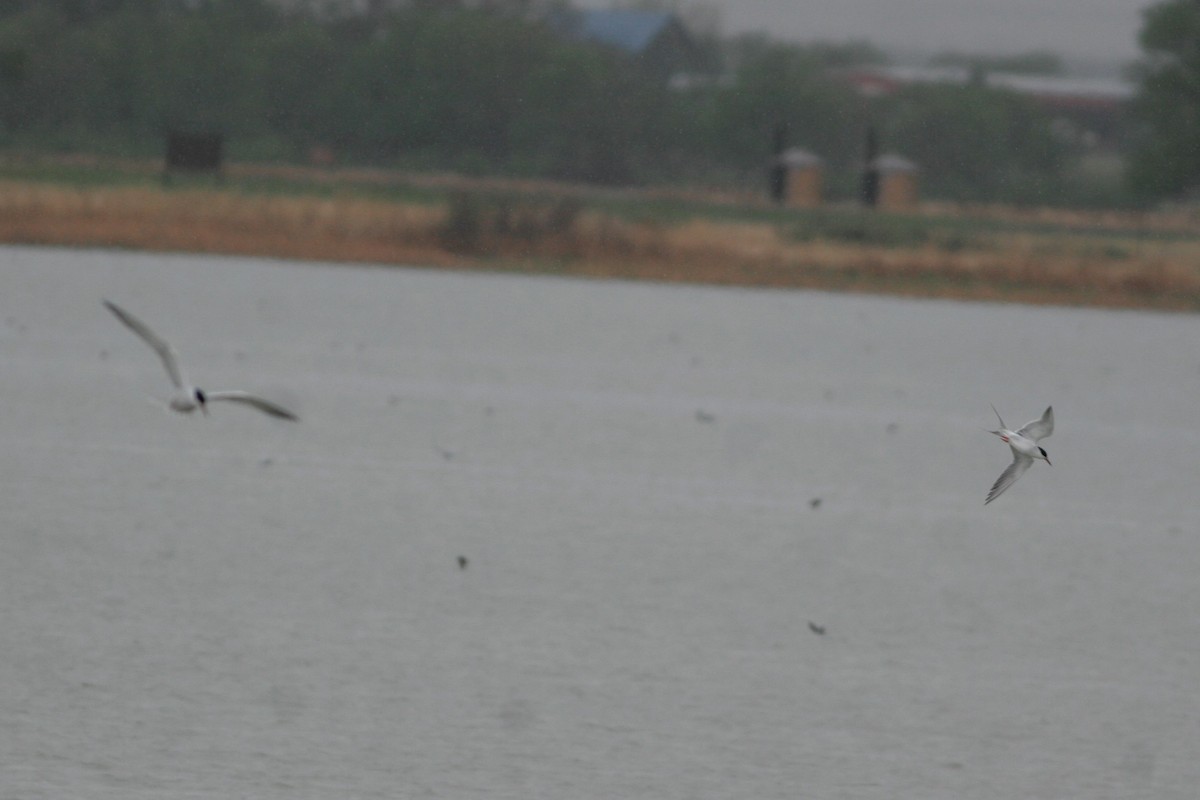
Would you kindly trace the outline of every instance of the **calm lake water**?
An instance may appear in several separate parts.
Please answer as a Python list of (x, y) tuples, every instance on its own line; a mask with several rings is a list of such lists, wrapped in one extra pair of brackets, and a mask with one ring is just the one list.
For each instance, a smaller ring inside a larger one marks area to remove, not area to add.
[[(1188, 798), (1200, 787), (1200, 403), (1200, 316), (1027, 307), (54, 249), (2, 248), (0, 252), (0, 665), (0, 796), (16, 798), (680, 798)], [(121, 303), (172, 340), (199, 386), (252, 389), (297, 409), (297, 426), (236, 407), (215, 407), (210, 418), (173, 416), (146, 398), (167, 395), (167, 378), (153, 354), (104, 310), (102, 297)], [(1042, 462), (987, 508), (982, 500), (1011, 455), (993, 435), (992, 402), (1014, 427), (1054, 405), (1058, 426)]]

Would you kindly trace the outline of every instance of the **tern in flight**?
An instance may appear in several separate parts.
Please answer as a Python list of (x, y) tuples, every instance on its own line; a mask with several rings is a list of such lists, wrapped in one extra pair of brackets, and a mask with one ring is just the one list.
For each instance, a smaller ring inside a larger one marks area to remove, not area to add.
[(298, 422), (298, 417), (280, 405), (241, 390), (205, 391), (191, 384), (179, 364), (177, 356), (171, 345), (156, 334), (142, 321), (110, 301), (104, 299), (103, 304), (110, 311), (127, 327), (140, 337), (157, 353), (177, 391), (168, 403), (169, 408), (180, 413), (191, 413), (198, 408), (207, 416), (207, 404), (211, 402), (229, 401), (246, 405), (275, 417)]
[(1052, 407), (1048, 407), (1040, 419), (1031, 421), (1016, 431), (1009, 430), (993, 405), (992, 407), (1000, 422), (1000, 430), (990, 431), (1011, 447), (1014, 460), (999, 477), (991, 489), (985, 501), (985, 506), (1014, 484), (1017, 480), (1032, 464), (1035, 459), (1043, 460), (1050, 464), (1046, 451), (1036, 443), (1041, 439), (1049, 436), (1053, 433), (1054, 421)]

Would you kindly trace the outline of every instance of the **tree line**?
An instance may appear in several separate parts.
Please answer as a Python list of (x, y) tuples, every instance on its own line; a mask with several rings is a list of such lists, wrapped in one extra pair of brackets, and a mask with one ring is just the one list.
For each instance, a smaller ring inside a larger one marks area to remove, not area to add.
[(952, 199), (1038, 203), (1078, 202), (1082, 195), (1072, 180), (1072, 145), (1056, 133), (1050, 119), (1020, 95), (983, 86), (913, 86), (889, 97), (867, 100), (838, 78), (836, 68), (854, 60), (882, 58), (870, 45), (800, 46), (758, 37), (700, 39), (712, 73), (681, 88), (648, 74), (624, 54), (565, 37), (527, 2), (369, 4), (371, 13), (322, 13), (310, 4), (239, 0), (0, 0), (0, 147), (143, 154), (160, 153), (165, 130), (221, 131), (234, 159), (300, 161), (317, 146), (350, 163), (535, 176), (613, 184), (676, 182), (763, 186), (775, 130), (786, 125), (790, 142), (823, 156), (834, 196), (854, 193), (868, 127), (876, 129), (884, 146), (921, 164), (924, 194)]

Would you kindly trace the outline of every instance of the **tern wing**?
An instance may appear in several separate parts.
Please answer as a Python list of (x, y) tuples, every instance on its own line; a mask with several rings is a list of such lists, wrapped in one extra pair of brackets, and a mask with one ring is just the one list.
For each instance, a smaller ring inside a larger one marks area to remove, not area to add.
[(150, 346), (159, 356), (175, 387), (179, 389), (184, 389), (186, 385), (186, 379), (179, 365), (177, 357), (172, 347), (155, 333), (143, 322), (107, 299), (102, 303), (126, 326)]
[(1052, 434), (1054, 426), (1054, 419), (1052, 407), (1048, 407), (1040, 419), (1028, 423), (1017, 432), (1019, 434), (1035, 441), (1048, 437)]
[(208, 401), (227, 401), (241, 403), (252, 407), (272, 416), (292, 421), (298, 421), (298, 417), (290, 411), (275, 403), (241, 390), (230, 390), (226, 391), (206, 392), (204, 397)]
[(985, 501), (985, 505), (999, 496), (1018, 480), (1025, 471), (1031, 466), (1033, 459), (1014, 450), (1014, 460), (999, 477), (991, 489)]

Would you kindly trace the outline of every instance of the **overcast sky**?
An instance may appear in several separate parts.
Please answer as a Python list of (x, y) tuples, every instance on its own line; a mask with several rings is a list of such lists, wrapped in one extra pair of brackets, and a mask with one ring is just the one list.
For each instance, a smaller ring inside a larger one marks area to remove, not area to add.
[[(1154, 0), (700, 0), (719, 9), (723, 34), (765, 30), (777, 38), (801, 41), (819, 39), (829, 40), (868, 39), (885, 48), (933, 53), (951, 50), (985, 54), (1000, 54), (1049, 49), (1071, 59), (1126, 62), (1138, 57), (1137, 35), (1141, 22), (1140, 11)], [(579, 5), (600, 8), (613, 6), (612, 0), (580, 0)]]

